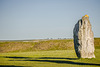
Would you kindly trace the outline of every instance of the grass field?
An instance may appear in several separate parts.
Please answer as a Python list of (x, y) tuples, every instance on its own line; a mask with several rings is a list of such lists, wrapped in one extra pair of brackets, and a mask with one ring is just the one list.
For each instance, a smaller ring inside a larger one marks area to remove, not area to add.
[(68, 40), (64, 39), (66, 40), (51, 40), (35, 41), (28, 41), (30, 42), (24, 41), (14, 41), (2, 42), (1, 40), (0, 45), (0, 67), (28, 67), (85, 67), (83, 66), (88, 67), (100, 67), (100, 38), (95, 38), (94, 42), (95, 46), (95, 52), (96, 58), (88, 59), (78, 59), (75, 53), (74, 48), (73, 41), (72, 39)]
[[(63, 39), (59, 40), (60, 39), (56, 40), (38, 40), (24, 41), (6, 41), (8, 42), (2, 41), (0, 43), (0, 53), (4, 53), (7, 52), (5, 53), (10, 52), (24, 52), (37, 51), (41, 51), (56, 50), (73, 50), (74, 48), (74, 44), (72, 39)], [(94, 40), (94, 44), (96, 49), (100, 49), (100, 38), (95, 38)]]
[(45, 51), (41, 51), (25, 52), (9, 53), (1, 53), (0, 56), (0, 66), (14, 67), (21, 66), (21, 67), (24, 66), (40, 67), (85, 67), (83, 66), (88, 67), (100, 67), (100, 49), (96, 49), (95, 53), (96, 57), (97, 58), (89, 59), (79, 59), (77, 58), (75, 53), (74, 50), (61, 50)]
[(11, 52), (26, 52), (29, 51), (27, 52), (32, 51), (43, 51), (47, 50), (45, 51), (50, 50), (63, 50), (74, 49), (74, 47), (73, 40), (71, 39), (64, 39), (60, 40), (38, 40), (24, 41), (10, 41), (4, 42), (6, 41), (2, 42), (1, 40), (0, 45), (0, 53)]

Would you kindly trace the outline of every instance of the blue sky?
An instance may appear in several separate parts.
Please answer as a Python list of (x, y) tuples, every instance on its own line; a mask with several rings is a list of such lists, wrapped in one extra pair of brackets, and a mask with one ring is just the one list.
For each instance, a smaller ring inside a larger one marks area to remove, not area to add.
[(90, 15), (89, 16), (90, 21), (92, 25), (92, 29), (95, 37), (100, 37), (100, 30), (99, 32), (100, 26), (100, 0), (0, 0), (0, 40), (15, 40), (32, 39), (38, 39), (55, 38), (73, 38), (73, 30), (74, 26), (80, 18), (86, 14)]

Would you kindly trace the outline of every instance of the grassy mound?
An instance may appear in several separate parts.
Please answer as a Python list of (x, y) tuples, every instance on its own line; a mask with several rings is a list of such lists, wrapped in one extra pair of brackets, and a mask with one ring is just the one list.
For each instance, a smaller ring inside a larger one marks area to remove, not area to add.
[[(0, 45), (0, 53), (5, 52), (21, 52), (32, 51), (36, 51), (51, 50), (70, 50), (74, 49), (74, 44), (72, 39), (62, 39), (60, 40), (38, 40), (24, 41), (12, 41), (2, 42), (1, 40)], [(100, 48), (100, 38), (95, 38), (94, 40), (95, 48), (98, 49)]]
[(95, 38), (94, 40), (94, 44), (96, 49), (100, 49), (100, 38)]
[(40, 42), (35, 45), (34, 44), (34, 49), (37, 50), (62, 50), (73, 49), (74, 48), (73, 41), (74, 40), (47, 40), (49, 41), (44, 41)]

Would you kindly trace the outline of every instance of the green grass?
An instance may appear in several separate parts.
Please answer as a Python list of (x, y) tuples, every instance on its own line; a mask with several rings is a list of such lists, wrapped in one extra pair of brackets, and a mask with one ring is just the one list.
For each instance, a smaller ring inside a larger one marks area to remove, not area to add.
[(75, 53), (74, 48), (73, 40), (71, 39), (55, 40), (41, 40), (39, 41), (35, 40), (37, 41), (32, 40), (28, 42), (18, 41), (10, 41), (6, 42), (2, 41), (0, 43), (0, 66), (3, 67), (1, 66), (8, 67), (15, 67), (19, 66), (21, 67), (25, 66), (40, 67), (85, 67), (83, 66), (88, 67), (100, 67), (100, 38), (95, 38), (94, 41), (95, 48), (95, 52), (96, 58), (88, 59), (78, 59)]
[(23, 66), (21, 67), (25, 66), (40, 67), (85, 67), (83, 66), (88, 67), (100, 67), (100, 49), (96, 49), (95, 52), (96, 58), (88, 59), (78, 59), (76, 55), (74, 50), (59, 50), (45, 51), (41, 51), (25, 52), (9, 53), (1, 53), (0, 56), (0, 66), (10, 66), (8, 67), (12, 66), (10, 67)]

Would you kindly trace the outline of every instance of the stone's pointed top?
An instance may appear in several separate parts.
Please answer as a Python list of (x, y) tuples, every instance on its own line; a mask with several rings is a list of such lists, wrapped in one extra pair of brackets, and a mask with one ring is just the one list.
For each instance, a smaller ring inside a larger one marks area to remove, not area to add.
[(89, 19), (89, 16), (87, 15), (86, 15), (81, 18), (88, 17)]
[(87, 15), (85, 15), (85, 17), (90, 17)]

